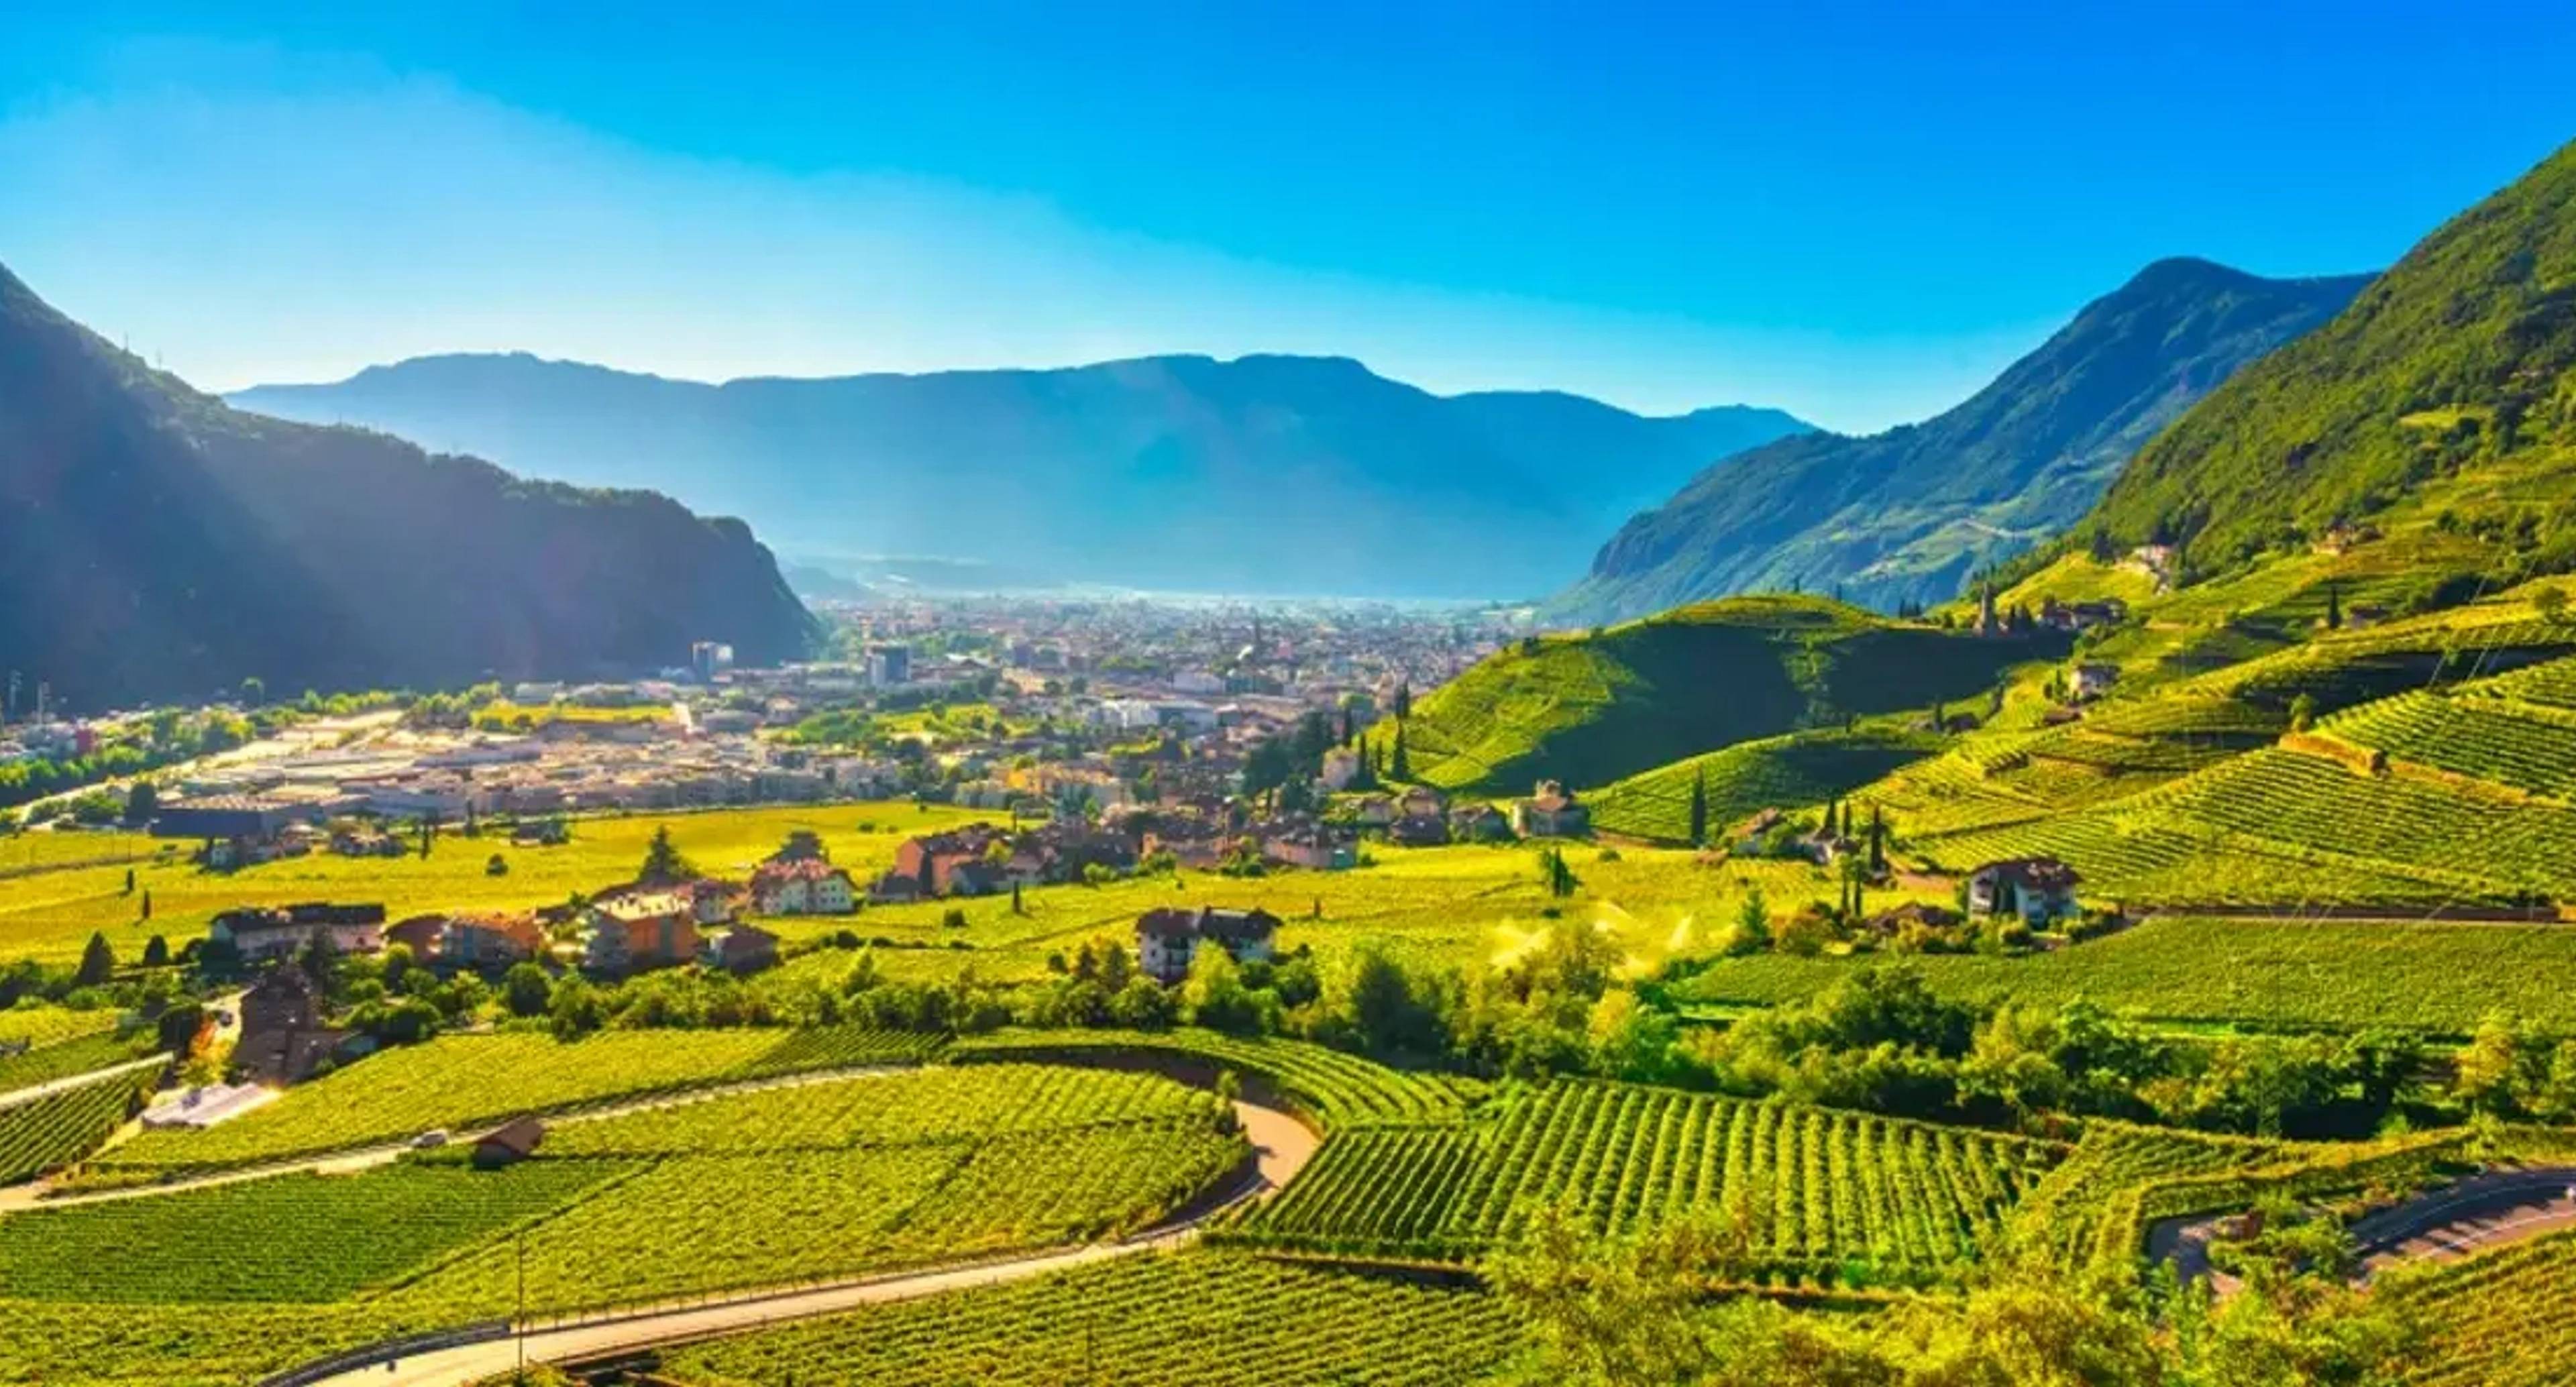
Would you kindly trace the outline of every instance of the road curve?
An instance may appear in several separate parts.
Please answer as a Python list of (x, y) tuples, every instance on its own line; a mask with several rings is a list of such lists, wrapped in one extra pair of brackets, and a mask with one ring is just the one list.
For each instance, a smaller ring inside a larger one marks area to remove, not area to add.
[[(2421, 1261), (2449, 1260), (2576, 1225), (2576, 1166), (2502, 1166), (2455, 1181), (2353, 1221), (2348, 1228), (2361, 1260), (2363, 1281), (2390, 1267)], [(2172, 1260), (2185, 1281), (2208, 1277), (2222, 1298), (2237, 1289), (2236, 1279), (2211, 1267), (2208, 1246), (2229, 1215), (2163, 1220), (2150, 1229), (2149, 1251), (2154, 1260)]]
[(710, 1305), (683, 1305), (503, 1339), (432, 1351), (397, 1360), (389, 1369), (382, 1360), (316, 1381), (315, 1387), (457, 1387), (509, 1372), (522, 1361), (558, 1362), (753, 1330), (767, 1325), (1038, 1276), (1078, 1266), (1188, 1244), (1206, 1222), (1225, 1210), (1280, 1188), (1311, 1159), (1320, 1143), (1316, 1134), (1286, 1112), (1239, 1101), (1233, 1106), (1255, 1157), (1254, 1174), (1226, 1197), (1187, 1217), (1117, 1241), (1047, 1251), (976, 1265), (873, 1278)]

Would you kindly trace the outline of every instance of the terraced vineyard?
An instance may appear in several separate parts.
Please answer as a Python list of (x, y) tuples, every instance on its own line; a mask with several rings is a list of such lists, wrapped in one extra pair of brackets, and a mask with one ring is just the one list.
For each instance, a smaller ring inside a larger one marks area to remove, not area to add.
[(1564, 1081), (1517, 1101), (1499, 1116), (1451, 1134), (1375, 1130), (1341, 1151), (1339, 1135), (1287, 1194), (1248, 1217), (1238, 1236), (1258, 1244), (1314, 1250), (1461, 1260), (1503, 1239), (1532, 1204), (1570, 1204), (1601, 1232), (1627, 1231), (1686, 1210), (1734, 1205), (1761, 1226), (1761, 1258), (1778, 1272), (1814, 1284), (1926, 1283), (1943, 1279), (1999, 1241), (2005, 1215), (2060, 1154), (2051, 1144), (1844, 1112), (1601, 1083)]
[[(2576, 1030), (2576, 999), (2564, 981), (2576, 974), (2576, 931), (2557, 924), (2464, 924), (2161, 917), (2113, 935), (2064, 949), (2025, 956), (1929, 955), (1901, 959), (1941, 996), (1989, 1005), (2007, 1000), (2053, 1005), (2082, 1000), (2157, 1020), (2190, 1023), (2229, 1022), (2267, 1030), (2351, 1030), (2383, 1025), (2465, 1037), (2491, 1009), (2507, 1008), (2552, 1031)], [(1872, 958), (1805, 958), (1772, 954), (1715, 961), (1674, 991), (1682, 1002), (1735, 1007), (1779, 1005), (1812, 996), (1871, 963)]]
[(2381, 751), (2393, 759), (2489, 781), (2532, 794), (2564, 800), (2576, 795), (2576, 712), (2468, 694), (2438, 695), (2418, 692), (2374, 702), (2327, 720), (2319, 731), (2358, 748)]
[(149, 1039), (133, 1040), (102, 1032), (35, 1048), (14, 1055), (0, 1056), (0, 1096), (22, 1089), (126, 1063), (149, 1051)]
[(1679, 761), (1621, 780), (1588, 796), (1596, 829), (1672, 843), (1688, 843), (1690, 802), (1695, 784), (1706, 784), (1709, 832), (1722, 833), (1728, 825), (1763, 808), (1813, 805), (1878, 779), (1939, 749), (1931, 734), (1878, 730), (1798, 733), (1746, 743)]
[(2291, 1143), (2219, 1136), (2103, 1121), (2091, 1123), (2066, 1158), (2036, 1184), (2014, 1213), (2010, 1231), (2015, 1242), (2069, 1271), (2137, 1255), (2136, 1201), (2147, 1186), (2176, 1177), (2221, 1173), (2270, 1163), (2297, 1149)]
[(83, 1010), (25, 1002), (0, 1010), (0, 1045), (26, 1044), (32, 1050), (115, 1030), (120, 1014), (111, 1007)]
[(2576, 1232), (2566, 1232), (2478, 1255), (2425, 1274), (2391, 1281), (2391, 1292), (2422, 1312), (2431, 1328), (2431, 1342), (2413, 1357), (2418, 1366), (2405, 1380), (2420, 1387), (2568, 1387), (2576, 1382), (2576, 1318), (2568, 1314), (2570, 1285), (2576, 1285)]
[(138, 1109), (145, 1095), (157, 1087), (167, 1062), (149, 1062), (102, 1073), (95, 1079), (20, 1098), (0, 1107), (0, 1184), (16, 1184), (78, 1161), (103, 1144)]
[(1287, 1039), (1235, 1037), (1208, 1030), (1182, 1029), (1166, 1032), (1096, 1030), (1010, 1031), (963, 1039), (952, 1050), (957, 1060), (1054, 1060), (1075, 1063), (1116, 1061), (1121, 1056), (1163, 1057), (1204, 1077), (1220, 1067), (1266, 1081), (1314, 1121), (1330, 1126), (1383, 1122), (1455, 1121), (1484, 1096), (1480, 1082), (1452, 1075), (1401, 1071), (1319, 1045)]
[(718, 1084), (863, 1063), (902, 1063), (919, 1059), (933, 1042), (907, 1033), (848, 1029), (801, 1032), (746, 1030), (608, 1032), (567, 1043), (536, 1033), (446, 1036), (420, 1046), (395, 1048), (296, 1089), (271, 1105), (210, 1129), (148, 1131), (98, 1163), (106, 1176), (233, 1167), (398, 1142), (434, 1128), (460, 1129), (493, 1124), (519, 1114), (554, 1112)]
[(458, 1167), (391, 1167), (349, 1176), (293, 1175), (190, 1192), (29, 1211), (0, 1219), (0, 1283), (12, 1299), (103, 1303), (328, 1302), (384, 1286), (447, 1252), (571, 1203), (599, 1184), (635, 1169), (613, 1163), (544, 1161), (489, 1174)]
[(1143, 1387), (1267, 1387), (1285, 1381), (1376, 1387), (1445, 1387), (1482, 1380), (1521, 1350), (1522, 1331), (1495, 1300), (1480, 1293), (1220, 1253), (1144, 1255), (1035, 1280), (929, 1300), (879, 1306), (846, 1316), (690, 1346), (667, 1354), (658, 1372), (681, 1387), (790, 1387), (821, 1382), (866, 1382), (875, 1387), (947, 1387), (968, 1380), (991, 1387), (1042, 1387), (1113, 1382)]

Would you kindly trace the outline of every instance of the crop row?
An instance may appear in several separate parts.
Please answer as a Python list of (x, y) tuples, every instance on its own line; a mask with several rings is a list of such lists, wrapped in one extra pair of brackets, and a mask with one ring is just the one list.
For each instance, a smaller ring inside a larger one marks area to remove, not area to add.
[(0, 1185), (17, 1183), (76, 1162), (93, 1151), (131, 1117), (147, 1094), (157, 1087), (166, 1065), (138, 1064), (0, 1106)]
[(1564, 1081), (1515, 1103), (1497, 1119), (1449, 1139), (1404, 1140), (1383, 1132), (1323, 1157), (1280, 1201), (1245, 1220), (1240, 1238), (1294, 1248), (1460, 1258), (1509, 1237), (1530, 1208), (1549, 1204), (1573, 1210), (1599, 1232), (1624, 1232), (1690, 1211), (1716, 1211), (1745, 1231), (1763, 1262), (1813, 1268), (1866, 1267), (1866, 1277), (1935, 1278), (1993, 1244), (2003, 1215), (2056, 1156), (2054, 1146), (1980, 1133), (1819, 1109), (1605, 1084)]
[(2413, 1358), (2418, 1365), (2407, 1381), (2423, 1387), (2561, 1387), (2576, 1379), (2576, 1318), (2568, 1315), (2570, 1287), (2576, 1284), (2576, 1233), (2564, 1232), (2455, 1262), (2423, 1277), (2399, 1282), (2397, 1294), (2419, 1312), (2430, 1327), (2430, 1342)]
[(2321, 730), (2344, 742), (2385, 752), (2391, 758), (2490, 781), (2538, 795), (2562, 799), (2576, 797), (2576, 715), (2536, 710), (2518, 711), (2518, 705), (2500, 699), (2436, 695), (2417, 692), (2367, 704), (2326, 721)]
[(960, 1040), (952, 1053), (960, 1060), (1045, 1060), (1075, 1063), (1159, 1059), (1194, 1078), (1206, 1078), (1222, 1068), (1267, 1083), (1314, 1120), (1332, 1126), (1374, 1122), (1454, 1121), (1482, 1097), (1482, 1085), (1452, 1076), (1402, 1071), (1319, 1045), (1288, 1039), (1239, 1037), (1202, 1029), (1182, 1029), (1166, 1032), (1095, 1030), (1008, 1031)]
[(907, 1060), (920, 1053), (916, 1036), (858, 1030), (800, 1033), (745, 1029), (697, 1031), (612, 1031), (565, 1043), (535, 1032), (447, 1036), (422, 1045), (392, 1049), (294, 1089), (272, 1104), (210, 1129), (148, 1131), (99, 1163), (104, 1170), (145, 1171), (225, 1168), (403, 1141), (429, 1129), (481, 1127), (524, 1113), (549, 1113), (818, 1068)]
[(2462, 691), (2561, 709), (2576, 709), (2576, 657), (2533, 665), (2471, 686)]
[(698, 1099), (627, 1114), (563, 1124), (549, 1139), (549, 1155), (622, 1155), (705, 1154), (950, 1142), (1012, 1134), (1174, 1119), (1211, 1112), (1212, 1099), (1156, 1076), (1044, 1066), (995, 1064), (918, 1070), (895, 1075), (842, 1077)]
[(41, 1046), (12, 1055), (0, 1056), (0, 1096), (30, 1087), (116, 1066), (137, 1058), (149, 1042), (101, 1033)]
[(682, 1387), (784, 1387), (823, 1382), (866, 1382), (881, 1387), (944, 1387), (969, 1380), (990, 1387), (1037, 1387), (1112, 1382), (1142, 1387), (1263, 1387), (1287, 1381), (1371, 1387), (1446, 1387), (1485, 1379), (1522, 1348), (1523, 1330), (1498, 1300), (1478, 1292), (1219, 1253), (1147, 1254), (1039, 1279), (933, 1299), (871, 1307), (850, 1315), (689, 1346), (669, 1354), (659, 1374)]
[(1589, 796), (1596, 828), (1669, 842), (1688, 842), (1691, 800), (1696, 786), (1706, 786), (1707, 830), (1713, 835), (1762, 808), (1806, 806), (1840, 796), (1921, 759), (1936, 747), (1929, 735), (1838, 731), (1800, 733), (1748, 742), (1670, 764), (1623, 779)]
[(2066, 1158), (2035, 1185), (2013, 1215), (2011, 1232), (2018, 1247), (2044, 1255), (2050, 1263), (2071, 1272), (2106, 1256), (2134, 1257), (2139, 1249), (2128, 1245), (2128, 1226), (2116, 1220), (2121, 1207), (2143, 1187), (2168, 1179), (2240, 1169), (2273, 1162), (2293, 1147), (2281, 1142), (2217, 1136), (2111, 1122), (2092, 1122)]

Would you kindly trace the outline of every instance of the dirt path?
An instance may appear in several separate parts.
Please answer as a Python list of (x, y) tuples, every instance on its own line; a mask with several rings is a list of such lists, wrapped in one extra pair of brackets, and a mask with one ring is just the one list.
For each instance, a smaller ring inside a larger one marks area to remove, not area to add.
[(79, 1088), (117, 1074), (153, 1066), (167, 1065), (171, 1059), (165, 1052), (152, 1055), (104, 1068), (94, 1069), (10, 1091), (0, 1097), (0, 1109), (18, 1106), (67, 1089)]
[[(2576, 1226), (2576, 1165), (2496, 1168), (2425, 1192), (2402, 1203), (2355, 1220), (2349, 1227), (2361, 1258), (2363, 1281), (2390, 1267), (2423, 1260), (2447, 1261), (2489, 1248)], [(2149, 1232), (2148, 1251), (2155, 1260), (2172, 1260), (2185, 1281), (2208, 1277), (2221, 1298), (2234, 1292), (2239, 1283), (2210, 1264), (2208, 1247), (2230, 1215), (2159, 1221)]]
[(1255, 1154), (1255, 1175), (1225, 1197), (1182, 1219), (1118, 1241), (1048, 1251), (976, 1265), (849, 1281), (837, 1285), (746, 1297), (718, 1305), (680, 1305), (625, 1314), (615, 1319), (534, 1331), (524, 1335), (430, 1351), (387, 1363), (383, 1359), (314, 1381), (315, 1387), (457, 1387), (510, 1371), (521, 1363), (562, 1362), (753, 1330), (763, 1326), (1034, 1277), (1086, 1264), (1187, 1245), (1208, 1220), (1246, 1200), (1259, 1198), (1285, 1185), (1313, 1156), (1320, 1138), (1285, 1112), (1238, 1101), (1234, 1106)]

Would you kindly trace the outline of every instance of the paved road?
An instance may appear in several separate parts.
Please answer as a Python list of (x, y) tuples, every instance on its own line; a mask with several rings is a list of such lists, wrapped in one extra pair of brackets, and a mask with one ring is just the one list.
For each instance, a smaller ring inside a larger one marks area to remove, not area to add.
[[(0, 1215), (27, 1210), (157, 1196), (297, 1173), (347, 1174), (393, 1163), (412, 1147), (408, 1141), (268, 1164), (244, 1167), (171, 1181), (124, 1188), (56, 1193), (48, 1182), (0, 1188)], [(606, 1119), (750, 1092), (907, 1072), (903, 1067), (867, 1066), (815, 1071), (695, 1089), (641, 1099), (634, 1102), (544, 1118), (550, 1126)], [(117, 1140), (132, 1135), (139, 1125), (129, 1123)]]
[(1315, 1134), (1285, 1112), (1240, 1102), (1234, 1105), (1256, 1155), (1256, 1176), (1222, 1201), (1187, 1218), (1119, 1241), (1056, 1250), (971, 1266), (884, 1277), (709, 1306), (675, 1306), (670, 1309), (419, 1354), (387, 1366), (382, 1362), (322, 1379), (316, 1387), (457, 1387), (508, 1372), (522, 1362), (557, 1362), (748, 1331), (762, 1326), (1032, 1277), (1100, 1261), (1185, 1245), (1218, 1212), (1283, 1186), (1312, 1157), (1319, 1143)]
[[(2393, 1265), (2424, 1260), (2447, 1260), (2576, 1225), (2576, 1165), (2496, 1168), (2425, 1192), (2402, 1203), (2355, 1220), (2349, 1228), (2362, 1260), (2364, 1279)], [(2209, 1244), (2227, 1215), (2161, 1221), (2149, 1231), (2149, 1253), (2158, 1260), (2173, 1260), (2185, 1280), (2208, 1277), (2222, 1298), (2238, 1288), (2236, 1279), (2214, 1269), (2208, 1259)]]

